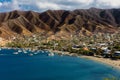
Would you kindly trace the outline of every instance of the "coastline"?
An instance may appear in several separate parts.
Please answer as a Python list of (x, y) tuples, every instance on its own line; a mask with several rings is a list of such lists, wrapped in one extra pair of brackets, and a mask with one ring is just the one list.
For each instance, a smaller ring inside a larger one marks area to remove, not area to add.
[[(79, 55), (75, 53), (72, 53), (61, 51), (49, 49), (43, 49), (48, 51), (51, 52), (52, 52), (59, 55), (63, 56), (67, 55), (65, 56), (72, 56), (80, 58), (88, 59), (98, 62), (102, 63), (116, 69), (119, 69), (120, 71), (120, 60), (112, 60), (109, 58), (105, 58), (94, 56), (93, 56)], [(7, 47), (2, 47), (2, 48), (7, 49), (12, 49)], [(25, 49), (33, 49), (31, 48), (22, 48)], [(20, 49), (18, 48), (11, 48), (14, 49)], [(36, 50), (36, 49), (35, 48), (35, 50)]]
[(120, 60), (119, 59), (117, 60), (111, 60), (110, 58), (106, 58), (94, 56), (78, 55), (74, 53), (71, 53), (71, 54), (68, 52), (61, 51), (53, 50), (48, 50), (51, 52), (58, 53), (56, 54), (62, 55), (73, 56), (81, 58), (88, 59), (98, 62), (102, 63), (116, 69), (119, 69), (120, 71)]
[(108, 58), (100, 58), (93, 56), (85, 56), (83, 55), (78, 57), (83, 58), (84, 58), (92, 60), (98, 62), (103, 63), (103, 64), (111, 66), (113, 68), (115, 68), (120, 70), (120, 60), (112, 60)]

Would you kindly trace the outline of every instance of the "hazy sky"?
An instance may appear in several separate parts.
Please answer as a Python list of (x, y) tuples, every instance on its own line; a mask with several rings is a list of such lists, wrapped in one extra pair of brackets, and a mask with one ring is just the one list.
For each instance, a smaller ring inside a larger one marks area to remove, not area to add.
[(39, 12), (44, 11), (50, 9), (54, 10), (63, 9), (67, 10), (80, 9), (84, 9), (92, 7), (101, 8), (120, 8), (120, 0), (0, 0), (0, 12), (2, 12), (14, 10), (26, 10), (41, 11)]

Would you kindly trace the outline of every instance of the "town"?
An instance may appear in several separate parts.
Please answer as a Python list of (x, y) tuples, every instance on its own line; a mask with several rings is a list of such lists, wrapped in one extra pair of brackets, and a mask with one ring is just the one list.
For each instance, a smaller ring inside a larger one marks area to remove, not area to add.
[(43, 50), (45, 49), (64, 52), (68, 52), (68, 55), (77, 56), (81, 55), (94, 56), (107, 58), (118, 59), (120, 58), (120, 36), (119, 32), (117, 32), (113, 34), (107, 33), (97, 33), (90, 36), (82, 36), (71, 34), (71, 35), (69, 39), (62, 39), (56, 40), (58, 39), (49, 40), (46, 34), (45, 36), (44, 33), (39, 33), (29, 36), (24, 36), (26, 35), (21, 36), (17, 36), (19, 35), (10, 38), (11, 41), (9, 42), (5, 45), (6, 47), (19, 48), (29, 48), (39, 50)]

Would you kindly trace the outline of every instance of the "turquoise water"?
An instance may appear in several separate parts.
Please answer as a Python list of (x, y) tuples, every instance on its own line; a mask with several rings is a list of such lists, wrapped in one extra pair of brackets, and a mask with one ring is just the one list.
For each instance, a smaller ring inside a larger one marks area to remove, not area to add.
[[(50, 52), (44, 51), (44, 53), (41, 51), (36, 51), (32, 52), (28, 51), (28, 53), (25, 53), (21, 52), (18, 54), (12, 54), (18, 50), (10, 49), (4, 49), (0, 51), (0, 80), (101, 80), (105, 77), (113, 76), (120, 77), (120, 73), (119, 71), (114, 69), (110, 67), (96, 62), (91, 60), (74, 57), (64, 56), (60, 56), (56, 55), (52, 57), (48, 56), (48, 53)], [(33, 54), (35, 55), (32, 56), (31, 56), (28, 54)]]

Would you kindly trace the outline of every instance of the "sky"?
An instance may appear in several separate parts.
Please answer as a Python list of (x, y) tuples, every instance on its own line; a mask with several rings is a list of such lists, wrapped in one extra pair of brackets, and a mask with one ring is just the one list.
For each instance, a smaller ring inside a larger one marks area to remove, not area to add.
[(105, 9), (108, 8), (106, 9), (111, 8), (120, 8), (120, 0), (0, 0), (0, 12), (5, 12), (15, 10), (31, 10), (39, 12), (42, 12), (50, 9), (51, 10), (61, 10), (59, 9), (67, 10), (82, 9), (87, 9), (92, 7)]

